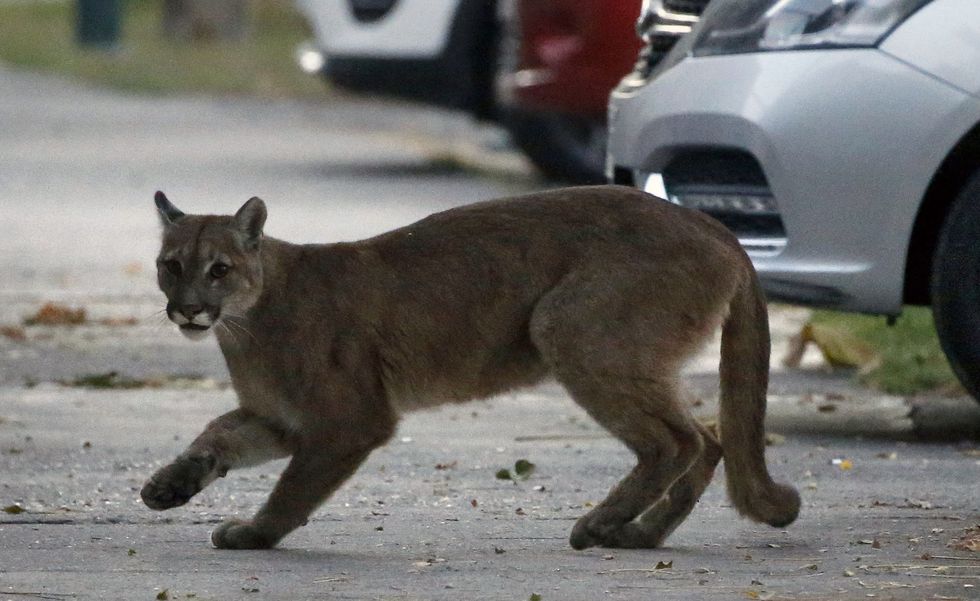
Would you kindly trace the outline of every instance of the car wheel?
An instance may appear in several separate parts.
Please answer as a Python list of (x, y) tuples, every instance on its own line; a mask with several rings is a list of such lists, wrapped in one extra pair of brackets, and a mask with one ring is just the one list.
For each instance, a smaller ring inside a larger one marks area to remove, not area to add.
[(955, 374), (969, 393), (980, 402), (980, 171), (976, 171), (960, 191), (941, 230), (934, 256), (931, 287), (932, 305), (939, 340)]
[(544, 175), (550, 178), (578, 184), (605, 183), (604, 169), (607, 129), (604, 119), (514, 109), (506, 111), (502, 121), (515, 143)]

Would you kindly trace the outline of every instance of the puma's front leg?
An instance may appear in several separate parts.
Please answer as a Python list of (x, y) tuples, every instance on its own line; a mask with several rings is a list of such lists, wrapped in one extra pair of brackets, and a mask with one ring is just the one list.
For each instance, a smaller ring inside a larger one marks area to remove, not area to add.
[(251, 521), (231, 520), (222, 523), (212, 534), (212, 542), (219, 549), (254, 549), (271, 548), (290, 532), (306, 523), (310, 514), (349, 477), (353, 474), (374, 447), (344, 453), (321, 449), (299, 451), (294, 455), (265, 505), (260, 509)]
[(307, 436), (299, 446), (266, 503), (250, 521), (232, 520), (222, 523), (212, 534), (212, 542), (216, 547), (226, 549), (256, 549), (272, 547), (293, 530), (306, 523), (311, 513), (347, 479), (351, 476), (372, 451), (386, 441), (394, 431), (394, 419), (391, 415), (373, 416), (371, 422), (349, 422), (341, 429), (330, 430)]
[(225, 475), (228, 470), (255, 465), (274, 459), (285, 457), (291, 454), (291, 445), (284, 432), (277, 430), (268, 421), (242, 409), (236, 409), (212, 421), (187, 449), (171, 463), (157, 471), (146, 483), (140, 493), (145, 504), (152, 509), (163, 510), (182, 505), (216, 479)]

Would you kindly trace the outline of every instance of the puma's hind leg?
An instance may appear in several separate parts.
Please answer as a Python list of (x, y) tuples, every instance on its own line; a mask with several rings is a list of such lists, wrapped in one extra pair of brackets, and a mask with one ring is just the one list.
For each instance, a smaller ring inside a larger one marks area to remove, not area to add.
[(667, 491), (695, 465), (704, 454), (704, 444), (692, 420), (669, 409), (674, 401), (670, 386), (645, 382), (643, 393), (630, 394), (606, 391), (600, 402), (594, 397), (584, 402), (580, 386), (568, 385), (574, 399), (585, 407), (595, 419), (634, 452), (638, 463), (604, 500), (575, 524), (569, 542), (576, 550), (595, 546), (617, 547), (656, 546), (644, 543), (634, 536), (634, 521), (650, 507), (668, 498)]
[[(710, 293), (684, 304), (671, 303), (661, 294), (663, 274), (647, 271), (623, 271), (615, 281), (608, 278), (611, 268), (602, 274), (575, 273), (541, 299), (531, 319), (531, 337), (547, 365), (576, 402), (637, 456), (637, 464), (601, 503), (576, 523), (569, 542), (578, 549), (594, 546), (655, 546), (664, 536), (636, 537), (633, 521), (661, 500), (672, 486), (696, 464), (705, 466), (713, 460), (702, 458), (708, 445), (679, 396), (679, 371), (685, 360), (705, 343), (720, 321), (722, 302), (712, 302)], [(664, 523), (649, 530), (670, 530), (690, 510), (703, 488), (702, 478), (693, 475), (677, 489), (676, 502), (666, 501)]]
[(697, 461), (671, 486), (666, 495), (644, 512), (635, 520), (627, 524), (606, 542), (606, 546), (624, 548), (653, 548), (661, 546), (664, 540), (683, 522), (693, 509), (712, 479), (716, 467), (722, 456), (722, 449), (715, 433), (702, 424), (696, 423), (704, 444), (704, 450)]

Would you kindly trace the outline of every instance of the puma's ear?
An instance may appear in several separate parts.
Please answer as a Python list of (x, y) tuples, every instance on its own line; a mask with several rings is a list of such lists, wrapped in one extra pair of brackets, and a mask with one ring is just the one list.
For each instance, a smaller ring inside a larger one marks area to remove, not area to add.
[(234, 217), (235, 224), (245, 237), (246, 247), (252, 249), (257, 247), (262, 235), (262, 231), (267, 215), (266, 207), (263, 201), (257, 197), (251, 197), (237, 212)]
[(177, 208), (170, 202), (162, 191), (156, 191), (154, 198), (162, 224), (167, 228), (177, 222), (180, 218), (184, 217), (184, 213)]

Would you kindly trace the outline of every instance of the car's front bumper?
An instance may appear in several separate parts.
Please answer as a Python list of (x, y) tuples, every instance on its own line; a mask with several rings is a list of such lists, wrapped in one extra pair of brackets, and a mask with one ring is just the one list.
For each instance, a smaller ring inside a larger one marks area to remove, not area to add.
[(876, 49), (781, 52), (685, 59), (642, 87), (617, 89), (610, 101), (609, 167), (630, 173), (637, 185), (643, 187), (649, 174), (662, 174), (681, 153), (693, 151), (736, 151), (755, 158), (775, 203), (784, 233), (782, 240), (751, 246), (761, 240), (743, 240), (771, 297), (850, 310), (895, 314), (900, 311), (908, 241), (923, 194), (947, 152), (968, 128), (964, 93)]

